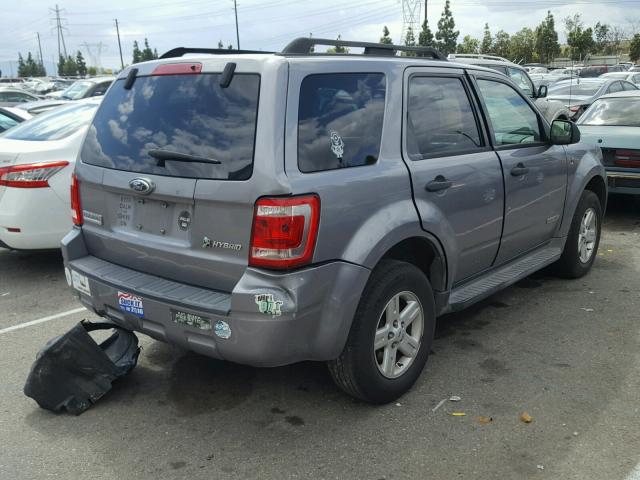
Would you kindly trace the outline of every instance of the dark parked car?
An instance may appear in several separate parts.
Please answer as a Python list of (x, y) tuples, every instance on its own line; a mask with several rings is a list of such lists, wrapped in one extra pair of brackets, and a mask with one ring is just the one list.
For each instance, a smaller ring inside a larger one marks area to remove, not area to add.
[(621, 72), (626, 71), (623, 67), (619, 65), (613, 66), (592, 66), (586, 67), (580, 70), (579, 75), (582, 78), (594, 78), (598, 77), (603, 74), (613, 72)]

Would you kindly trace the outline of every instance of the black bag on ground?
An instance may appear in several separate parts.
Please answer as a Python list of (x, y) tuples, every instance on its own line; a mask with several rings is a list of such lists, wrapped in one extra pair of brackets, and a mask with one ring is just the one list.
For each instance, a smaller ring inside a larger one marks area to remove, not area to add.
[[(131, 332), (113, 323), (91, 323), (83, 320), (66, 333), (49, 341), (38, 353), (25, 384), (24, 393), (35, 400), (42, 408), (56, 412), (66, 409), (70, 413), (78, 415), (87, 409), (111, 389), (112, 382), (130, 372), (136, 365), (140, 350), (137, 337)], [(115, 329), (114, 333), (98, 346), (88, 331)]]

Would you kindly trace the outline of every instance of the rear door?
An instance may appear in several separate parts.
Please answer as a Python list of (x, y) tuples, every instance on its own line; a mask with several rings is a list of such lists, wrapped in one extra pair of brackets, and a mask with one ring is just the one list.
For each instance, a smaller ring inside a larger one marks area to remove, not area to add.
[(505, 220), (500, 248), (495, 264), (504, 263), (550, 240), (559, 225), (563, 214), (567, 180), (566, 154), (563, 147), (550, 145), (547, 139), (547, 127), (541, 116), (525, 98), (523, 93), (498, 76), (475, 73), (475, 84), (483, 103), (491, 133), (491, 140), (502, 163), (505, 189)]
[[(114, 263), (185, 283), (230, 292), (246, 269), (254, 203), (262, 188), (274, 189), (271, 177), (261, 180), (253, 174), (261, 82), (258, 62), (238, 62), (229, 87), (220, 86), (221, 73), (228, 60), (216, 59), (208, 69), (199, 63), (160, 64), (155, 71), (141, 70), (131, 89), (125, 89), (125, 79), (118, 79), (104, 99), (85, 140), (78, 169), (85, 221), (83, 231), (90, 254)], [(261, 143), (272, 147), (261, 152), (261, 160), (270, 165), (278, 150), (272, 143)], [(272, 118), (264, 122), (264, 136), (273, 137), (271, 124), (278, 122)], [(272, 95), (266, 103), (280, 101), (278, 95)], [(204, 73), (189, 73), (201, 69)]]
[(455, 241), (455, 257), (448, 259), (454, 272), (453, 282), (459, 282), (490, 267), (497, 253), (503, 220), (503, 190), (501, 166), (497, 155), (489, 146), (468, 81), (462, 70), (425, 68), (407, 69), (405, 81), (406, 102), (404, 150), (405, 160), (410, 169), (415, 199), (424, 226), (440, 217), (444, 230), (450, 231)]

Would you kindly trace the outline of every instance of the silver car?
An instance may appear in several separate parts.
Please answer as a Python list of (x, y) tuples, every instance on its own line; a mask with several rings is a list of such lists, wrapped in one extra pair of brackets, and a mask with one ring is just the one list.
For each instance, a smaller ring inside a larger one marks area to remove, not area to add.
[[(325, 361), (337, 385), (353, 396), (374, 403), (389, 402), (406, 392), (420, 375), (429, 354), (437, 316), (465, 308), (550, 264), (562, 277), (577, 278), (587, 274), (596, 258), (607, 194), (605, 174), (598, 149), (580, 143), (576, 124), (558, 119), (550, 125), (531, 99), (504, 74), (478, 66), (450, 62), (434, 49), (300, 37), (278, 54), (181, 48), (165, 53), (160, 59), (127, 67), (108, 91), (93, 120), (76, 163), (71, 199), (75, 227), (62, 241), (68, 282), (84, 306), (123, 327), (220, 359), (257, 366), (277, 366), (305, 360)], [(365, 49), (363, 54), (316, 54), (317, 44)]]

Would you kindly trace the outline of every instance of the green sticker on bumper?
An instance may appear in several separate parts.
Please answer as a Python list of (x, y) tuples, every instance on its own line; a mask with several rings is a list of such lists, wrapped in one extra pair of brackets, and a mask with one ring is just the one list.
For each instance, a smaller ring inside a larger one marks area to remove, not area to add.
[(203, 330), (212, 330), (211, 320), (202, 316), (186, 312), (180, 311), (172, 311), (172, 318), (173, 322), (183, 325), (189, 326)]

